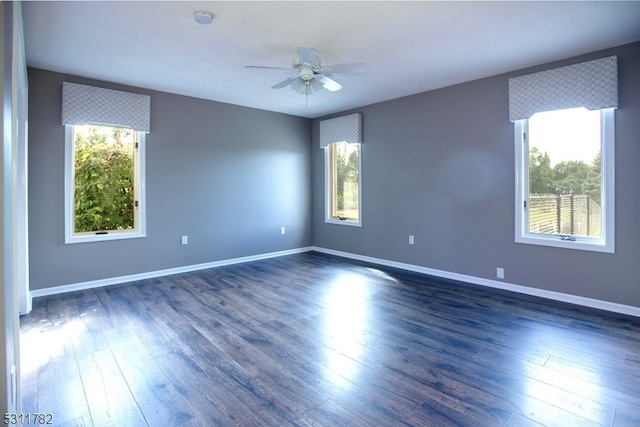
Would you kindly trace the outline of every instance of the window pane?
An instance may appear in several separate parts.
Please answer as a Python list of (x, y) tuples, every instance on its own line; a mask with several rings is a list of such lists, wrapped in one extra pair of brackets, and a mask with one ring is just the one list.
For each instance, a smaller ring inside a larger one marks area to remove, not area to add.
[(533, 233), (601, 238), (602, 199), (601, 112), (579, 108), (539, 113), (535, 114), (528, 120), (528, 143), (529, 151), (528, 180), (528, 232)]
[(130, 129), (104, 126), (81, 126), (75, 125), (73, 129), (74, 166), (73, 175), (74, 188), (73, 197), (74, 221), (74, 233), (126, 230), (131, 230), (135, 228), (135, 154), (138, 133)]
[(349, 144), (344, 142), (330, 144), (328, 148), (329, 152), (329, 192), (330, 214), (331, 218), (336, 219), (354, 222), (359, 222), (359, 144)]

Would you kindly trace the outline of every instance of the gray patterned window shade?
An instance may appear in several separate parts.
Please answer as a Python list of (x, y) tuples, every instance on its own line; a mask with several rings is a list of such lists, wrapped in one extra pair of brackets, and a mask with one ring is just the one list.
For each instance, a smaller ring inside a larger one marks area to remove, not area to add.
[(618, 107), (617, 56), (612, 56), (595, 60), (513, 78), (509, 78), (509, 108), (510, 122), (530, 118), (534, 113), (562, 109), (582, 107), (592, 110)]
[(78, 84), (63, 82), (62, 103), (62, 124), (98, 124), (127, 127), (139, 131), (150, 133), (150, 99), (149, 95), (144, 95)]
[(362, 113), (355, 113), (348, 115), (320, 121), (320, 147), (323, 148), (332, 143), (345, 141), (349, 143), (362, 143)]

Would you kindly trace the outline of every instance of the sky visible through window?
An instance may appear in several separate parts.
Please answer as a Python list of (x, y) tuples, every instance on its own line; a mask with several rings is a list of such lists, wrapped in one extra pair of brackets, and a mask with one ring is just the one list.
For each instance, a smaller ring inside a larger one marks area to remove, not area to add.
[(569, 109), (538, 113), (534, 114), (529, 120), (529, 146), (538, 148), (540, 153), (548, 153), (552, 167), (561, 162), (570, 160), (581, 161), (589, 166), (600, 150), (600, 110), (590, 111), (584, 108)]

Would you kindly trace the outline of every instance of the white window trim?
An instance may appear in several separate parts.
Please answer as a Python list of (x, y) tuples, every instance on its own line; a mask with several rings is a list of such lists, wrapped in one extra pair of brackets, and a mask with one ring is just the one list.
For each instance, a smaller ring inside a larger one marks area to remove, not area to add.
[(522, 180), (528, 175), (529, 152), (525, 148), (524, 134), (526, 130), (527, 120), (515, 120), (514, 125), (515, 157), (515, 242), (520, 243), (610, 253), (615, 253), (615, 132), (614, 107), (601, 110), (602, 163), (604, 167), (601, 184), (604, 209), (602, 213), (603, 235), (601, 239), (578, 238), (574, 240), (561, 240), (559, 236), (547, 235), (527, 232), (528, 212), (523, 208), (528, 192)]
[(107, 234), (96, 234), (74, 235), (73, 230), (73, 207), (72, 203), (74, 187), (73, 176), (73, 125), (65, 124), (65, 169), (64, 182), (65, 192), (64, 197), (65, 231), (65, 244), (83, 243), (138, 238), (146, 237), (146, 178), (145, 161), (146, 133), (138, 130), (138, 156), (136, 156), (134, 168), (139, 175), (139, 189), (136, 187), (136, 200), (138, 200), (139, 218), (139, 225), (136, 230), (130, 231), (111, 231)]
[(330, 168), (329, 161), (329, 148), (331, 144), (324, 147), (325, 166), (324, 170), (325, 192), (324, 190), (325, 198), (325, 223), (332, 224), (356, 227), (362, 227), (362, 147), (362, 143), (357, 143), (359, 147), (358, 153), (359, 157), (358, 172), (358, 204), (359, 208), (358, 221), (337, 220), (332, 217), (331, 210), (329, 192), (331, 191), (329, 183), (329, 172)]

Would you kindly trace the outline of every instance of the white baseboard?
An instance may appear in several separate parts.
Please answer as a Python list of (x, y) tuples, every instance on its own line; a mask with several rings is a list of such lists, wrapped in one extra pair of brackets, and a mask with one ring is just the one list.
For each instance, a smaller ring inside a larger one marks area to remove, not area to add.
[(393, 261), (313, 246), (312, 249), (318, 252), (371, 263), (396, 268), (420, 273), (433, 276), (504, 290), (582, 306), (638, 317), (640, 317), (640, 307), (626, 305), (563, 293), (534, 288), (505, 282), (461, 274)]
[(529, 295), (622, 314), (640, 317), (640, 307), (631, 306), (600, 300), (563, 293), (535, 288), (435, 269), (378, 258), (361, 255), (319, 247), (312, 246), (293, 249), (211, 262), (130, 275), (84, 282), (47, 288), (30, 291), (30, 299), (46, 296), (124, 283), (218, 267), (313, 251), (366, 262), (463, 282)]
[(30, 299), (38, 297), (53, 295), (82, 290), (131, 282), (141, 280), (194, 271), (242, 263), (294, 254), (311, 251), (312, 247), (303, 247), (294, 249), (255, 255), (211, 262), (148, 272), (97, 280), (89, 281), (66, 285), (52, 287), (30, 291)]

